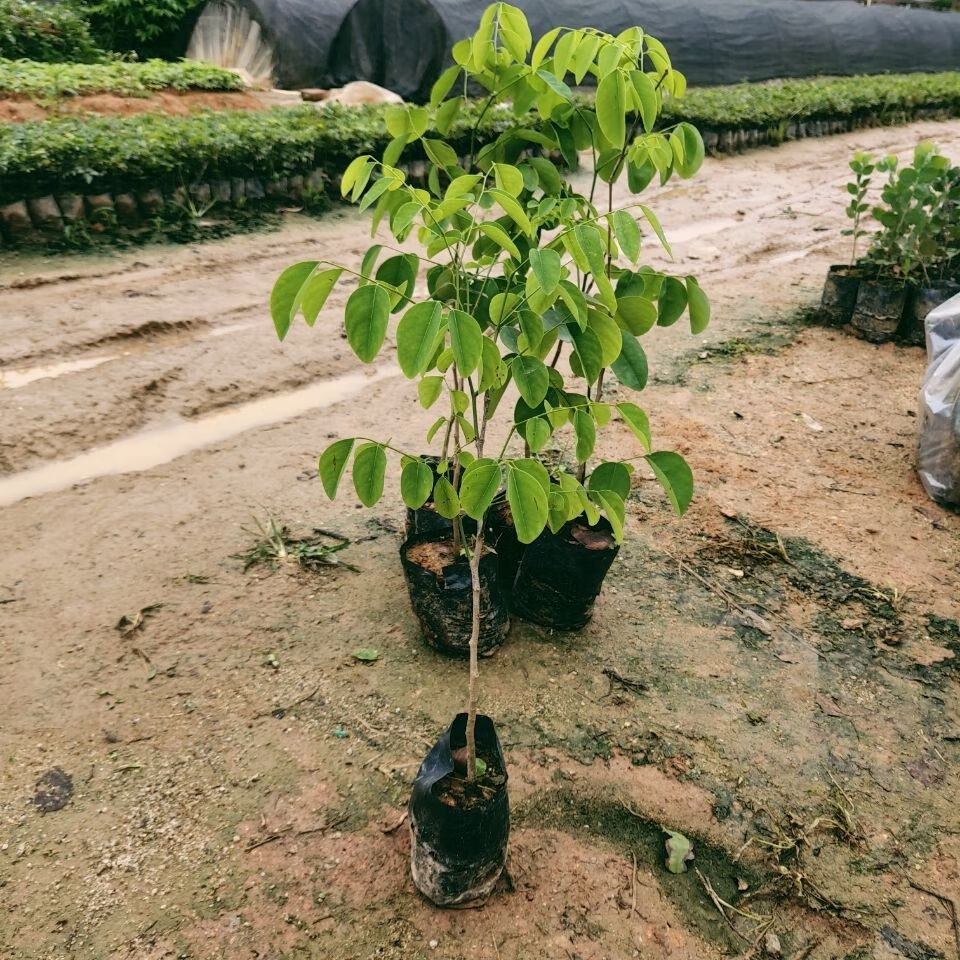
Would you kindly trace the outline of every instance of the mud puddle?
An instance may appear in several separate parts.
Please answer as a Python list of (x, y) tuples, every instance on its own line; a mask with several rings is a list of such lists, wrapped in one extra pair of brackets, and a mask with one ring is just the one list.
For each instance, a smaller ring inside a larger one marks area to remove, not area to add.
[(396, 375), (398, 368), (387, 366), (376, 369), (372, 374), (356, 373), (316, 383), (301, 389), (256, 400), (194, 422), (186, 422), (147, 430), (86, 452), (72, 458), (47, 464), (0, 480), (0, 506), (7, 506), (29, 497), (35, 497), (103, 476), (143, 471), (168, 462), (202, 447), (226, 440), (248, 430), (291, 419), (305, 412), (333, 405), (354, 395), (368, 384)]

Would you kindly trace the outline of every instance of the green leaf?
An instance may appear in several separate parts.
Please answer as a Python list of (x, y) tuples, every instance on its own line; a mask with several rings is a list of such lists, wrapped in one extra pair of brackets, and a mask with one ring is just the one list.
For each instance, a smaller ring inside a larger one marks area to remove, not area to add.
[(576, 437), (576, 459), (578, 463), (586, 463), (592, 454), (596, 443), (596, 425), (592, 416), (578, 409), (573, 413), (573, 424)]
[(357, 448), (353, 468), (353, 484), (358, 497), (365, 506), (369, 507), (373, 506), (382, 498), (387, 461), (384, 449), (379, 443), (366, 443)]
[(625, 519), (625, 504), (618, 494), (609, 490), (591, 491), (590, 496), (603, 507), (604, 512), (613, 529), (614, 536), (617, 543), (622, 543), (623, 539)]
[(372, 162), (369, 156), (364, 155), (355, 158), (347, 167), (341, 179), (341, 196), (345, 198), (351, 191), (362, 174)]
[(370, 363), (375, 359), (385, 339), (390, 309), (390, 297), (383, 288), (374, 284), (357, 288), (348, 299), (345, 310), (345, 324), (348, 342), (360, 360), (365, 363)]
[(418, 384), (418, 393), (421, 405), (425, 409), (429, 409), (437, 400), (442, 392), (444, 380), (439, 376), (428, 376), (421, 379)]
[(354, 439), (339, 440), (328, 446), (319, 459), (318, 472), (325, 492), (330, 500), (335, 499), (340, 481), (354, 445)]
[(647, 133), (651, 133), (655, 125), (659, 110), (659, 98), (654, 83), (650, 77), (641, 71), (631, 71), (631, 80), (640, 104), (640, 112), (644, 128)]
[(633, 216), (625, 210), (619, 210), (612, 214), (614, 231), (620, 248), (630, 261), (635, 263), (639, 257), (641, 246), (641, 234), (638, 226)]
[(332, 268), (323, 271), (309, 278), (301, 290), (300, 296), (303, 313), (307, 325), (312, 327), (315, 323), (320, 311), (324, 305), (337, 281), (343, 272), (343, 268)]
[(482, 345), (481, 365), (478, 389), (483, 392), (501, 384), (506, 377), (505, 366), (501, 358), (499, 350), (493, 340), (485, 336)]
[(422, 142), (429, 159), (439, 167), (444, 168), (457, 165), (459, 160), (455, 151), (447, 144), (443, 141), (436, 139), (424, 138)]
[(559, 254), (554, 250), (547, 248), (543, 249), (533, 248), (529, 254), (530, 265), (544, 293), (551, 295), (560, 283), (562, 272), (562, 263)]
[(572, 328), (570, 332), (574, 345), (574, 357), (577, 361), (580, 369), (579, 373), (590, 383), (594, 383), (599, 376), (600, 371), (603, 367), (602, 360), (603, 350), (599, 339), (594, 331), (588, 328), (583, 330)]
[(542, 532), (548, 521), (548, 498), (543, 486), (533, 474), (517, 467), (511, 462), (508, 466), (507, 487), (507, 498), (512, 514), (517, 535), (521, 543), (528, 544), (533, 542)]
[(687, 290), (683, 282), (673, 277), (666, 277), (660, 294), (659, 303), (658, 324), (665, 327), (673, 325), (682, 315), (688, 304), (688, 297)]
[(435, 109), (444, 101), (452, 88), (460, 72), (460, 66), (455, 64), (446, 69), (434, 83), (431, 90), (430, 105)]
[(641, 391), (645, 388), (648, 377), (648, 366), (645, 352), (636, 338), (630, 334), (623, 332), (620, 356), (611, 365), (613, 371), (622, 384), (634, 390)]
[(561, 27), (556, 27), (549, 31), (541, 37), (534, 48), (530, 63), (531, 69), (535, 72), (539, 69), (548, 52), (562, 29)]
[(501, 477), (500, 463), (492, 459), (484, 458), (472, 462), (464, 471), (460, 487), (460, 499), (462, 508), (467, 515), (478, 521), (482, 520), (500, 489)]
[(618, 69), (602, 78), (597, 87), (595, 103), (597, 117), (602, 132), (614, 147), (620, 148), (624, 146), (626, 134), (625, 124), (626, 110), (626, 87), (623, 75)]
[(673, 452), (664, 451), (649, 454), (645, 457), (668, 496), (677, 513), (682, 516), (689, 506), (693, 496), (694, 484), (692, 471), (683, 457)]
[(446, 476), (440, 476), (437, 480), (433, 493), (435, 507), (440, 516), (452, 520), (460, 514), (460, 501), (452, 484)]
[(619, 356), (621, 352), (623, 335), (615, 320), (607, 314), (599, 310), (589, 310), (588, 326), (596, 335), (601, 346), (601, 367), (610, 366)]
[(644, 204), (638, 204), (646, 219), (657, 236), (659, 241), (668, 255), (672, 256), (672, 250), (666, 238), (659, 220), (654, 211)]
[(708, 326), (711, 315), (711, 309), (709, 300), (697, 281), (693, 276), (687, 276), (686, 281), (686, 287), (692, 334), (697, 335), (703, 332)]
[(674, 132), (672, 136), (680, 141), (682, 146), (683, 160), (677, 163), (677, 168), (682, 178), (688, 179), (696, 174), (702, 165), (705, 155), (704, 145), (698, 130), (689, 123), (680, 123)]
[(380, 654), (378, 650), (369, 648), (358, 648), (352, 652), (352, 658), (358, 661), (369, 663), (375, 662), (380, 659)]
[(447, 100), (440, 106), (435, 115), (434, 125), (437, 132), (443, 136), (447, 135), (449, 130), (461, 109), (463, 98), (458, 96)]
[(666, 831), (668, 835), (666, 843), (666, 867), (673, 874), (683, 874), (687, 868), (686, 863), (694, 859), (693, 846), (690, 840), (682, 834), (674, 831)]
[(523, 424), (522, 433), (531, 452), (538, 453), (547, 445), (552, 435), (552, 428), (548, 419), (544, 417), (534, 417)]
[(396, 312), (403, 308), (410, 300), (414, 294), (420, 262), (419, 257), (415, 254), (400, 254), (387, 259), (377, 270), (376, 279), (397, 289), (400, 295), (394, 294), (391, 298), (393, 302), (391, 312)]
[(494, 163), (493, 168), (497, 187), (513, 197), (518, 197), (523, 190), (524, 186), (523, 176), (520, 170), (510, 164)]
[(448, 317), (448, 323), (454, 360), (461, 377), (467, 377), (472, 375), (479, 365), (482, 356), (483, 338), (482, 330), (477, 322), (471, 315), (459, 310), (451, 310)]
[(385, 149), (381, 159), (383, 163), (390, 166), (395, 166), (399, 160), (404, 150), (410, 139), (408, 133), (391, 140)]
[(628, 402), (620, 402), (616, 406), (624, 421), (643, 444), (647, 451), (650, 451), (652, 443), (648, 416), (638, 405)]
[(563, 181), (553, 163), (543, 157), (531, 157), (527, 161), (537, 174), (540, 186), (544, 193), (548, 195), (556, 195), (561, 193), (563, 188)]
[(545, 398), (549, 387), (549, 374), (546, 366), (534, 356), (525, 355), (514, 357), (511, 365), (513, 376), (521, 395), (526, 403), (533, 408), (539, 406)]
[(613, 492), (624, 502), (628, 497), (631, 489), (631, 471), (625, 463), (615, 462), (603, 462), (597, 466), (591, 474), (588, 483), (588, 488), (591, 494), (604, 491)]
[(426, 435), (427, 443), (431, 443), (439, 430), (447, 423), (447, 417), (440, 417), (432, 424)]
[(423, 506), (429, 498), (433, 488), (434, 480), (433, 471), (428, 464), (421, 460), (409, 460), (403, 467), (401, 475), (401, 496), (406, 506), (415, 510)]
[(533, 232), (529, 219), (517, 200), (502, 190), (494, 189), (488, 191), (489, 195), (494, 198), (504, 211), (521, 229), (526, 235), (531, 236)]
[(508, 252), (512, 258), (518, 262), (522, 260), (522, 255), (514, 242), (500, 225), (491, 221), (484, 221), (478, 224), (478, 229), (486, 236), (490, 238), (502, 248)]
[(282, 341), (288, 333), (291, 324), (300, 306), (302, 289), (318, 265), (318, 261), (305, 261), (293, 265), (284, 270), (275, 283), (271, 295), (270, 303), (271, 313), (278, 338)]
[(398, 361), (404, 375), (411, 379), (427, 370), (434, 355), (437, 336), (441, 327), (442, 307), (438, 301), (429, 300), (414, 305), (406, 312), (399, 322), (396, 333), (396, 341)]

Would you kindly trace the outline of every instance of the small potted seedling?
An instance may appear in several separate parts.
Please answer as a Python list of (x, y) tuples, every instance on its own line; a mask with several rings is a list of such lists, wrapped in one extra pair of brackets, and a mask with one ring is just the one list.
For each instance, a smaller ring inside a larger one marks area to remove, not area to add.
[[(393, 241), (373, 245), (357, 267), (310, 260), (287, 268), (275, 285), (270, 308), (281, 339), (300, 312), (312, 327), (341, 276), (356, 280), (345, 307), (346, 338), (361, 362), (373, 363), (381, 352), (393, 314), (398, 368), (416, 385), (422, 407), (439, 411), (425, 438), (432, 458), (380, 439), (358, 436), (337, 439), (319, 458), (319, 474), (326, 494), (333, 499), (349, 466), (357, 497), (370, 508), (383, 496), (389, 456), (399, 458), (401, 497), (410, 511), (427, 505), (446, 522), (434, 530), (412, 531), (400, 549), (410, 597), (424, 634), (436, 648), (470, 657), (468, 704), (427, 757), (416, 779), (411, 806), (413, 876), (419, 889), (438, 905), (464, 905), (488, 896), (505, 864), (509, 819), (506, 766), (493, 722), (479, 713), (479, 657), (504, 641), (507, 622), (498, 558), (486, 540), (498, 523), (508, 521), (519, 545), (533, 544), (546, 529), (557, 535), (574, 522), (591, 530), (604, 522), (617, 545), (623, 536), (628, 478), (635, 462), (648, 464), (682, 513), (692, 492), (689, 468), (679, 455), (647, 451), (629, 462), (601, 463), (590, 474), (564, 471), (538, 458), (556, 433), (575, 437), (579, 463), (591, 457), (598, 432), (618, 415), (650, 451), (648, 416), (634, 403), (603, 400), (603, 372), (610, 367), (627, 387), (642, 387), (647, 363), (639, 339), (663, 317), (673, 317), (682, 287), (695, 330), (708, 322), (708, 303), (693, 278), (673, 279), (638, 264), (643, 236), (638, 218), (663, 239), (654, 211), (634, 200), (615, 208), (612, 183), (625, 172), (633, 188), (695, 173), (704, 156), (701, 138), (689, 124), (655, 130), (664, 96), (681, 96), (685, 85), (661, 43), (634, 27), (615, 37), (592, 29), (554, 29), (535, 44), (522, 11), (498, 2), (485, 10), (476, 35), (453, 46), (453, 63), (433, 87), (430, 106), (390, 106), (385, 118), (393, 139), (381, 159), (361, 155), (347, 167), (341, 192), (388, 226)], [(597, 175), (590, 195), (579, 192), (543, 154), (555, 152), (575, 167), (580, 150), (591, 150)], [(474, 142), (479, 119), (496, 107), (509, 121), (496, 140), (462, 157), (451, 143)], [(413, 186), (397, 164), (404, 150), (422, 151), (427, 163), (426, 188)], [(580, 84), (589, 72), (598, 81), (595, 107), (574, 96), (567, 80)], [(466, 91), (487, 90), (478, 112), (468, 114)], [(414, 238), (420, 252), (398, 252), (396, 246)], [(594, 200), (600, 185), (609, 185), (603, 209)]]
[(881, 228), (875, 235), (866, 257), (867, 263), (875, 269), (875, 277), (861, 281), (852, 320), (853, 329), (863, 338), (878, 343), (893, 339), (905, 320), (911, 289), (922, 281), (931, 263), (937, 259), (939, 247), (939, 223), (931, 216), (939, 203), (944, 176), (950, 168), (949, 161), (930, 143), (920, 143), (915, 150), (913, 164), (900, 168), (897, 158), (891, 155), (878, 163), (875, 169), (888, 173), (888, 181), (881, 192), (881, 201), (871, 212)]
[(851, 198), (845, 212), (852, 225), (841, 233), (853, 239), (849, 264), (834, 265), (829, 268), (821, 302), (821, 315), (828, 325), (843, 326), (851, 321), (864, 269), (858, 263), (858, 246), (860, 239), (869, 234), (863, 225), (863, 219), (870, 209), (868, 195), (876, 165), (873, 156), (864, 152), (856, 152), (849, 165), (854, 177), (845, 187)]

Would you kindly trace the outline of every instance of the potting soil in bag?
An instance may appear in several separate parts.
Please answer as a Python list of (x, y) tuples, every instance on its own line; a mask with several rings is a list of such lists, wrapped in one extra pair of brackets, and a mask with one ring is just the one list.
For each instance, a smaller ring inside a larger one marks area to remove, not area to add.
[(946, 506), (960, 507), (960, 294), (929, 313), (925, 321), (928, 367), (920, 394), (920, 430), (917, 468), (923, 486), (932, 499)]
[(465, 749), (467, 714), (459, 714), (444, 735), (425, 758), (415, 779), (409, 809), (412, 841), (411, 860), (413, 878), (419, 890), (438, 906), (459, 906), (483, 900), (491, 893), (505, 866), (510, 823), (506, 765), (493, 722), (486, 716), (478, 715), (476, 726), (477, 756), (486, 758), (487, 773), (467, 795), (443, 789), (455, 772), (457, 755)]

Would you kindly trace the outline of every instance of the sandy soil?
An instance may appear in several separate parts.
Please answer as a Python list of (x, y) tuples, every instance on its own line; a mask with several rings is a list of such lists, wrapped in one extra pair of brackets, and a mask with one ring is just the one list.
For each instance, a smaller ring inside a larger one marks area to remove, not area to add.
[[(193, 248), (148, 248), (111, 257), (0, 258), (0, 502), (7, 548), (0, 559), (0, 889), (0, 955), (18, 958), (531, 958), (712, 957), (746, 952), (775, 932), (785, 957), (950, 957), (957, 949), (948, 912), (929, 890), (960, 901), (960, 700), (958, 696), (960, 520), (926, 500), (911, 468), (922, 350), (867, 344), (799, 321), (791, 314), (816, 300), (827, 264), (843, 258), (844, 163), (855, 148), (905, 151), (925, 137), (960, 155), (960, 122), (856, 133), (708, 163), (700, 179), (658, 191), (653, 201), (675, 246), (676, 271), (696, 273), (714, 301), (715, 323), (697, 342), (678, 327), (648, 337), (654, 380), (644, 398), (659, 445), (685, 452), (698, 476), (698, 499), (686, 519), (673, 518), (654, 484), (639, 476), (630, 503), (629, 536), (588, 630), (562, 638), (520, 625), (484, 671), (484, 709), (496, 718), (510, 765), (514, 819), (510, 879), (483, 911), (440, 913), (419, 900), (408, 877), (406, 825), (396, 826), (419, 760), (460, 706), (467, 671), (424, 647), (408, 609), (397, 554), (400, 512), (389, 498), (374, 511), (324, 500), (313, 459), (330, 436), (368, 434), (415, 446), (430, 420), (388, 366), (366, 380), (341, 337), (342, 290), (312, 331), (300, 327), (278, 346), (263, 305), (275, 275), (297, 257), (360, 258), (366, 227), (353, 213)], [(254, 520), (271, 514), (300, 534), (321, 526), (355, 541), (342, 555), (360, 568), (319, 574), (242, 567)], [(663, 826), (693, 837), (700, 874), (670, 875), (663, 869)], [(73, 797), (63, 809), (43, 815), (33, 802), (38, 779), (56, 766), (72, 777)], [(727, 902), (751, 894), (726, 921), (705, 893), (704, 880)], [(633, 438), (612, 428), (605, 449), (634, 453)], [(381, 651), (371, 666), (350, 657), (361, 646)]]
[(11, 96), (0, 97), (0, 122), (22, 122), (44, 120), (55, 115), (96, 114), (125, 116), (147, 112), (184, 115), (199, 109), (226, 110), (260, 110), (266, 107), (259, 95), (243, 92), (189, 91), (163, 91), (143, 97), (124, 97), (112, 94), (93, 94), (62, 99), (53, 107), (48, 107), (42, 103), (25, 97)]

